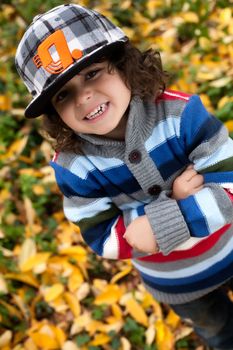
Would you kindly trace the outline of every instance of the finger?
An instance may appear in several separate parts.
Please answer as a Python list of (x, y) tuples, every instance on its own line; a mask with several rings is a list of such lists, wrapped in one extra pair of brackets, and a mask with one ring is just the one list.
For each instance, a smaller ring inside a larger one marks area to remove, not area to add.
[(187, 169), (178, 177), (181, 178), (182, 180), (189, 181), (193, 178), (193, 177), (197, 175), (197, 172), (192, 168), (188, 169)]
[(204, 179), (202, 175), (199, 174), (195, 176), (190, 179), (189, 184), (190, 186), (195, 188), (200, 186), (203, 185), (204, 181)]
[(195, 165), (191, 164), (187, 166), (186, 170), (191, 169), (195, 168), (194, 167), (194, 166)]

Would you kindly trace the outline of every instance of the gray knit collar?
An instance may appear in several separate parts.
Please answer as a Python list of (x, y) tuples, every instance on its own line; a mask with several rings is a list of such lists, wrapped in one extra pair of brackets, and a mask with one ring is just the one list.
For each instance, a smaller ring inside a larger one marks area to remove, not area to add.
[(141, 135), (146, 137), (151, 129), (152, 125), (151, 120), (150, 116), (151, 114), (155, 115), (155, 106), (154, 102), (143, 102), (141, 98), (137, 96), (132, 98), (130, 103), (127, 123), (126, 130), (125, 141), (114, 140), (101, 136), (94, 135), (90, 134), (85, 134), (77, 133), (78, 137), (79, 137), (84, 141), (90, 143), (94, 145), (103, 146), (117, 146), (125, 144), (130, 139), (133, 132), (136, 128), (140, 131)]

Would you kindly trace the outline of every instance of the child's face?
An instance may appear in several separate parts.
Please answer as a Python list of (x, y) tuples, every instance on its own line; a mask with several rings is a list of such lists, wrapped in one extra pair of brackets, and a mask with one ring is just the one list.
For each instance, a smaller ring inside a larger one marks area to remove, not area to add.
[(126, 121), (123, 117), (129, 105), (131, 97), (131, 92), (125, 84), (117, 70), (109, 73), (107, 60), (102, 62), (96, 63), (84, 69), (65, 84), (56, 94), (52, 99), (52, 104), (64, 122), (67, 125), (76, 132), (86, 134), (103, 135), (110, 138), (124, 139)]

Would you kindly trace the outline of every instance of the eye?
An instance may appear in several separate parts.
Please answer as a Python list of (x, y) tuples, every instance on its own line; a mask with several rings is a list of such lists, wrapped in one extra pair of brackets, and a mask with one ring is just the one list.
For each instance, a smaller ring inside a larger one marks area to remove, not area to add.
[(67, 90), (64, 90), (60, 91), (56, 96), (55, 94), (54, 101), (56, 103), (57, 103), (61, 102), (68, 97), (68, 93), (69, 94)]
[(85, 80), (90, 80), (97, 76), (98, 74), (99, 73), (100, 73), (102, 69), (100, 68), (96, 69), (90, 71), (85, 74)]

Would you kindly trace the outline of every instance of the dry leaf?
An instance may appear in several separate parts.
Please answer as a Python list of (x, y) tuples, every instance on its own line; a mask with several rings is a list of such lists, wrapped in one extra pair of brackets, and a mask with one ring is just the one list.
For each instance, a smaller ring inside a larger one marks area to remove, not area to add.
[(50, 287), (45, 288), (45, 290), (43, 292), (45, 300), (48, 302), (52, 301), (61, 295), (64, 291), (64, 286), (58, 282)]
[(39, 284), (35, 277), (30, 273), (19, 274), (15, 273), (8, 273), (3, 276), (7, 279), (11, 279), (19, 281), (32, 286), (36, 288), (40, 287), (39, 286)]
[(135, 299), (131, 298), (132, 299), (127, 300), (125, 305), (126, 307), (127, 312), (139, 323), (147, 327), (148, 325), (148, 318), (143, 308), (142, 307)]
[(94, 304), (97, 305), (105, 304), (110, 305), (114, 303), (118, 302), (122, 295), (122, 291), (119, 286), (115, 285), (107, 285), (104, 291), (97, 296), (94, 301)]
[(2, 335), (1, 333), (0, 340), (0, 347), (1, 349), (5, 346), (9, 345), (11, 341), (13, 336), (13, 332), (9, 330), (5, 331)]
[(163, 321), (164, 320), (157, 320), (155, 325), (156, 329), (156, 344), (158, 348), (158, 350), (174, 350), (175, 339), (174, 336), (169, 328)]
[(70, 309), (74, 316), (74, 317), (78, 317), (80, 315), (81, 311), (81, 307), (79, 302), (76, 296), (71, 293), (67, 292), (65, 293), (64, 294), (64, 298), (68, 305)]
[(27, 238), (23, 243), (21, 247), (21, 250), (18, 259), (19, 266), (21, 269), (21, 267), (27, 260), (33, 256), (35, 256), (36, 252), (36, 245), (34, 240), (30, 238)]
[(50, 252), (43, 252), (41, 253), (37, 253), (33, 256), (30, 257), (26, 260), (20, 265), (20, 268), (22, 272), (26, 272), (31, 270), (36, 266), (39, 264), (44, 263), (46, 263), (49, 258), (51, 254)]
[(122, 278), (129, 274), (132, 270), (132, 266), (129, 266), (127, 267), (122, 271), (118, 273), (111, 279), (110, 283), (113, 284), (120, 280)]
[(101, 333), (100, 334), (96, 334), (94, 337), (94, 341), (93, 339), (90, 343), (90, 345), (95, 346), (103, 345), (108, 343), (111, 339), (108, 335)]

